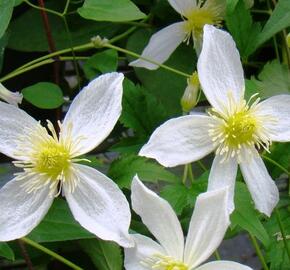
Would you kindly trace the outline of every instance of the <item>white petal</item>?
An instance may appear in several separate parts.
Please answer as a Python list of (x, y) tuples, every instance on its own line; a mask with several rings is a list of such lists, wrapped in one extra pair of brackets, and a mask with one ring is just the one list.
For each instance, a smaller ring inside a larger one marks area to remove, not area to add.
[(183, 233), (178, 219), (175, 213), (167, 201), (161, 198), (156, 194), (144, 186), (136, 175), (133, 180), (131, 189), (132, 191), (131, 199), (132, 201), (132, 206), (134, 210), (141, 218), (143, 223), (144, 223), (166, 251), (168, 255), (173, 257), (178, 260), (182, 260), (183, 256), (184, 240)]
[(18, 144), (19, 144), (21, 138), (23, 139), (25, 136), (30, 137), (31, 133), (35, 130), (38, 125), (38, 122), (22, 110), (12, 105), (4, 103), (5, 102), (0, 102), (0, 116), (1, 114), (0, 121), (0, 152), (1, 152), (10, 157), (16, 159), (25, 159), (25, 157), (16, 153)]
[(196, 8), (196, 0), (168, 0), (169, 4), (179, 13), (184, 16), (186, 16), (191, 10)]
[(237, 172), (238, 164), (235, 158), (229, 159), (221, 164), (222, 157), (224, 156), (216, 155), (213, 162), (210, 172), (208, 183), (208, 191), (216, 190), (227, 186), (229, 187), (228, 208), (228, 209), (231, 214), (235, 207), (234, 204), (234, 193), (235, 183)]
[(129, 205), (126, 198), (116, 184), (110, 179), (96, 170), (90, 167), (78, 164), (74, 164), (74, 168), (79, 181), (74, 191), (71, 193), (64, 182), (64, 192), (70, 208), (76, 220), (86, 229), (96, 235), (101, 239), (115, 241), (120, 245), (126, 247), (131, 247), (133, 243), (128, 233), (128, 229), (130, 224), (131, 216)]
[(253, 199), (255, 203), (256, 208), (261, 212), (269, 216), (270, 216), (273, 209), (277, 204), (279, 200), (279, 192), (277, 187), (268, 172), (263, 161), (256, 150), (254, 148), (251, 150), (254, 154), (255, 152), (254, 156), (249, 156), (245, 152), (244, 157), (240, 163), (240, 167), (245, 181)]
[(237, 49), (234, 41), (230, 35), (226, 32), (209, 25), (204, 26), (203, 45), (197, 66), (199, 78), (201, 85), (206, 96), (211, 105), (218, 110), (223, 111), (222, 107), (223, 104), (227, 106), (226, 102), (230, 94), (236, 103), (237, 102), (244, 98), (244, 80), (243, 71), (238, 50)]
[(188, 115), (169, 120), (156, 129), (151, 136), (148, 143), (143, 146), (139, 153), (139, 155), (155, 159), (164, 166), (168, 167), (172, 167), (183, 164), (186, 164), (200, 159), (212, 152), (215, 148), (209, 135), (208, 136), (209, 125), (214, 122), (213, 118), (203, 115)]
[(148, 268), (141, 263), (145, 261), (145, 260), (149, 258), (153, 255), (160, 254), (166, 254), (164, 249), (157, 243), (151, 239), (145, 236), (138, 234), (133, 234), (132, 237), (135, 243), (135, 247), (133, 248), (125, 248), (124, 253), (125, 253), (125, 257), (124, 264), (126, 270), (148, 270)]
[(0, 83), (0, 98), (4, 100), (8, 103), (12, 105), (17, 106), (22, 102), (23, 96), (23, 95), (18, 92), (12, 92), (7, 89)]
[(197, 268), (196, 270), (253, 270), (253, 269), (249, 267), (235, 262), (229, 261), (215, 261), (213, 262), (207, 263)]
[[(265, 127), (270, 130), (271, 134), (271, 140), (275, 141), (284, 142), (290, 141), (290, 105), (289, 107), (290, 101), (290, 95), (278, 95), (269, 98), (258, 105), (258, 109), (257, 114), (263, 116), (267, 116), (264, 122)], [(274, 121), (270, 119), (274, 119)]]
[[(186, 34), (185, 29), (185, 22), (179, 22), (168, 26), (154, 34), (150, 39), (148, 44), (143, 51), (141, 56), (145, 58), (156, 62), (160, 64), (164, 63), (169, 57), (172, 53), (179, 45), (185, 38)], [(138, 59), (130, 63), (130, 66), (143, 67), (152, 70), (156, 69), (160, 66), (141, 59)]]
[(223, 188), (221, 189), (207, 192), (199, 195), (196, 201), (195, 208), (190, 223), (185, 247), (184, 258), (185, 262), (193, 268), (197, 266), (207, 259), (217, 248), (223, 239), (225, 233), (230, 223), (229, 218), (229, 213), (227, 209), (228, 197), (228, 188)]
[(27, 193), (21, 185), (24, 181), (28, 181), (32, 180), (28, 176), (27, 179), (23, 179), (20, 181), (12, 180), (5, 185), (0, 191), (0, 237), (0, 241), (8, 241), (17, 239), (23, 237), (31, 232), (41, 221), (49, 209), (55, 196), (49, 196), (50, 189), (48, 184), (34, 193)]
[(80, 155), (88, 152), (100, 144), (110, 133), (114, 127), (120, 115), (121, 111), (122, 91), (123, 93), (122, 83), (124, 76), (120, 73), (109, 73), (99, 77), (91, 82), (75, 97), (65, 118), (63, 124), (61, 138), (68, 141), (72, 136), (72, 141), (75, 145), (74, 149), (75, 155)]

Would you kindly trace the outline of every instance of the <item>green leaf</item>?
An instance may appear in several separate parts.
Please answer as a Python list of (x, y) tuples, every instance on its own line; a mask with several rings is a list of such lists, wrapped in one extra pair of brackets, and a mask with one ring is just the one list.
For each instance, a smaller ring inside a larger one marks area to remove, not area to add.
[(3, 257), (9, 260), (13, 261), (15, 258), (14, 252), (13, 251), (8, 244), (4, 242), (0, 242), (0, 257)]
[(289, 94), (290, 90), (290, 75), (289, 70), (287, 65), (281, 64), (278, 60), (274, 60), (274, 61), (266, 63), (258, 77), (259, 80), (252, 78), (251, 79), (256, 86), (259, 93), (262, 98), (265, 98), (281, 94)]
[(37, 242), (46, 242), (63, 241), (79, 239), (83, 239), (94, 238), (95, 236), (88, 232), (84, 229), (76, 222), (71, 213), (68, 207), (66, 202), (62, 199), (55, 199), (53, 204), (48, 213), (42, 221), (27, 237)]
[(194, 207), (195, 201), (198, 195), (201, 193), (206, 191), (208, 175), (208, 171), (202, 175), (202, 176), (195, 180), (191, 187), (190, 188), (186, 187), (183, 183), (171, 184), (167, 185), (161, 190), (160, 195), (170, 203), (172, 207), (178, 215), (180, 215), (185, 207), (190, 206), (191, 208)]
[(90, 240), (80, 240), (79, 243), (81, 246), (83, 251), (88, 254), (92, 261), (98, 270), (121, 270), (122, 268), (123, 262), (122, 258), (121, 249), (118, 245), (112, 242), (100, 240), (98, 239), (92, 239)]
[(130, 188), (133, 177), (137, 174), (143, 181), (152, 182), (156, 182), (159, 180), (167, 182), (174, 182), (178, 181), (178, 177), (172, 173), (167, 170), (156, 162), (149, 160), (143, 157), (138, 156), (131, 154), (133, 155), (126, 155), (121, 157), (113, 162), (108, 172), (109, 177), (110, 177), (118, 184), (120, 188)]
[(137, 6), (128, 0), (85, 0), (83, 7), (78, 9), (78, 13), (84, 18), (93, 20), (98, 21), (110, 21), (114, 22), (129, 21), (141, 19), (147, 16), (139, 10)]
[(115, 71), (117, 70), (118, 60), (118, 53), (114, 50), (110, 49), (95, 54), (88, 59), (85, 63), (83, 67), (84, 72), (86, 76), (89, 80), (91, 80), (101, 73), (105, 73)]
[[(62, 19), (57, 16), (48, 13), (49, 22), (52, 32), (52, 36), (57, 50), (68, 48), (90, 42), (91, 38), (97, 35), (108, 38), (108, 39), (115, 35), (118, 30), (122, 27), (121, 25), (104, 22), (95, 22), (86, 20), (82, 18), (77, 14), (72, 14), (67, 17), (69, 27), (72, 40), (72, 44), (71, 44)], [(48, 51), (49, 49), (41, 15), (39, 11), (40, 10), (30, 9), (18, 17), (11, 22), (9, 29), (11, 32), (9, 39), (8, 47), (15, 50), (24, 51)], [(46, 7), (56, 10), (63, 8), (61, 2), (63, 1), (48, 1)]]
[(57, 85), (49, 82), (40, 82), (38, 83), (33, 85), (25, 88), (22, 90), (23, 97), (29, 102), (35, 106), (44, 109), (53, 109), (58, 107), (62, 105), (64, 100), (63, 101), (63, 97), (62, 90)]
[(120, 122), (126, 127), (131, 128), (140, 135), (147, 136), (151, 135), (152, 131), (162, 123), (168, 118), (165, 110), (161, 102), (160, 102), (150, 93), (146, 91), (140, 86), (135, 86), (130, 80), (125, 80), (123, 85), (124, 87), (124, 92), (122, 104), (122, 113), (120, 118)]
[[(270, 158), (285, 168), (289, 171), (290, 165), (290, 142), (285, 142), (287, 143), (275, 143), (271, 146), (270, 153), (266, 153), (266, 156)], [(279, 168), (265, 159), (264, 160), (271, 175), (274, 179), (278, 178), (284, 172)]]
[[(239, 0), (226, 0), (227, 4), (227, 12), (228, 14), (233, 12), (234, 11), (237, 4), (238, 4)], [(252, 7), (254, 3), (254, 0), (243, 0), (246, 7), (248, 9)]]
[[(276, 270), (289, 269), (290, 263), (282, 237), (280, 228), (277, 222), (276, 213), (274, 213), (269, 220), (265, 223), (265, 227), (268, 232), (271, 241), (269, 246), (266, 252), (266, 257), (268, 262), (270, 262), (270, 270)], [(285, 208), (283, 209), (279, 209), (280, 214), (283, 227), (287, 236), (289, 237), (290, 233), (290, 213), (289, 209)], [(287, 242), (290, 247), (290, 240), (288, 239)], [(288, 199), (288, 206), (289, 204), (289, 197)]]
[(261, 28), (260, 24), (253, 22), (250, 12), (245, 6), (244, 1), (240, 0), (236, 6), (235, 9), (232, 13), (228, 13), (226, 17), (226, 24), (238, 47), (240, 54), (243, 59), (246, 59), (249, 55), (255, 51), (257, 40), (257, 35), (261, 32)]
[[(186, 77), (181, 76), (169, 71), (160, 68), (157, 70), (149, 70), (142, 68), (134, 68), (137, 76), (141, 82), (143, 87), (151, 93), (162, 104), (166, 111), (166, 114), (171, 116), (182, 113), (181, 112), (180, 100), (187, 85), (187, 81)], [(190, 74), (194, 71), (196, 63), (196, 57), (192, 47), (182, 44), (171, 56), (165, 64), (179, 70)], [(143, 29), (134, 33), (128, 40), (127, 49), (140, 54), (147, 44), (152, 33), (150, 30)], [(135, 60), (137, 58), (128, 57), (129, 61)]]
[(0, 0), (0, 38), (3, 36), (9, 24), (10, 20), (12, 16), (14, 5), (14, 0)]
[(9, 34), (7, 31), (0, 39), (0, 73), (1, 73), (3, 65), (4, 57), (5, 48), (6, 48), (9, 38)]
[(240, 182), (236, 182), (235, 195), (235, 210), (231, 216), (231, 224), (234, 228), (237, 224), (238, 225), (247, 231), (251, 233), (261, 241), (266, 248), (269, 244), (269, 236), (267, 232), (259, 219), (259, 214), (254, 208), (251, 197), (249, 193), (245, 184)]
[(261, 33), (259, 34), (257, 42), (256, 47), (258, 47), (277, 33), (286, 28), (290, 26), (290, 5), (289, 0), (279, 0), (271, 16), (264, 27)]
[(126, 154), (130, 153), (134, 153), (137, 154), (145, 142), (144, 138), (136, 137), (125, 137), (127, 138), (122, 138), (121, 140), (110, 148), (110, 151)]

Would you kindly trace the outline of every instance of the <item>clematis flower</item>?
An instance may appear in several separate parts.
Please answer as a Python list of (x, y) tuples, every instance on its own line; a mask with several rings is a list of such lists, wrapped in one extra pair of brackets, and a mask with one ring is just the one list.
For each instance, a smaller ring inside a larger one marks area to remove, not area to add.
[(0, 98), (10, 104), (17, 106), (22, 102), (23, 96), (23, 95), (18, 92), (12, 92), (7, 89), (0, 83)]
[(132, 241), (128, 233), (130, 221), (130, 210), (126, 198), (115, 183), (102, 173), (90, 167), (76, 163), (83, 159), (77, 158), (90, 151), (100, 144), (110, 133), (118, 119), (121, 111), (122, 88), (123, 74), (109, 73), (94, 80), (77, 95), (71, 105), (62, 124), (59, 123), (60, 132), (58, 137), (51, 122), (48, 121), (48, 130), (26, 113), (14, 106), (0, 102), (0, 151), (6, 155), (16, 160), (14, 164), (24, 170), (9, 182), (0, 191), (0, 241), (10, 241), (24, 236), (37, 226), (49, 209), (54, 199), (61, 191), (64, 195), (75, 219), (86, 229), (104, 240), (112, 240), (123, 246), (132, 246)]
[(217, 248), (222, 241), (229, 224), (229, 214), (227, 208), (227, 197), (228, 189), (226, 188), (201, 194), (197, 198), (194, 211), (191, 218), (187, 236), (185, 242), (181, 226), (176, 215), (168, 202), (144, 186), (136, 176), (132, 183), (132, 205), (134, 210), (139, 216), (158, 242), (153, 241), (148, 237), (138, 234), (133, 234), (132, 236), (136, 243), (134, 248), (125, 248), (125, 266), (126, 270), (147, 270), (151, 269), (160, 270), (242, 270), (251, 270), (251, 268), (241, 264), (229, 261), (218, 261), (206, 263), (200, 266), (204, 261), (208, 259)]
[(212, 26), (206, 25), (204, 29), (203, 47), (198, 62), (197, 68), (201, 85), (206, 96), (213, 108), (209, 110), (207, 114), (194, 114), (169, 120), (155, 130), (149, 141), (140, 151), (139, 155), (154, 158), (165, 167), (171, 167), (196, 161), (215, 150), (215, 156), (209, 177), (208, 190), (212, 190), (226, 185), (230, 185), (229, 207), (232, 212), (234, 208), (233, 200), (234, 192), (234, 185), (239, 163), (242, 174), (258, 210), (269, 216), (279, 199), (278, 189), (269, 174), (261, 158), (258, 153), (257, 149), (264, 149), (268, 152), (272, 141), (285, 142), (290, 140), (290, 95), (280, 95), (272, 97), (259, 103), (259, 98), (254, 101), (254, 96), (247, 103), (244, 98), (245, 85), (242, 66), (240, 60), (238, 51), (232, 38), (229, 34)]
[[(169, 4), (180, 14), (184, 21), (172, 24), (154, 34), (149, 41), (148, 45), (145, 48), (142, 53), (142, 57), (152, 60), (161, 64), (165, 62), (177, 47), (184, 41), (188, 43), (191, 37), (193, 38), (196, 51), (199, 55), (201, 49), (203, 26), (206, 24), (210, 24), (220, 26), (222, 20), (225, 15), (226, 7), (226, 0), (214, 0), (198, 1), (198, 5), (196, 0), (168, 0)], [(159, 66), (144, 60), (139, 59), (130, 63), (131, 66), (142, 67), (152, 70), (157, 69)]]

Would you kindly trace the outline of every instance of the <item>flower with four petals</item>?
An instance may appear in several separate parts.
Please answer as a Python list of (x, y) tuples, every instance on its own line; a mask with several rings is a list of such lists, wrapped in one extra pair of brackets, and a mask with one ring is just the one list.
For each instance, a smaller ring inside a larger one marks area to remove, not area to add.
[(258, 210), (269, 216), (279, 200), (279, 192), (256, 149), (264, 149), (268, 152), (272, 141), (283, 142), (290, 141), (290, 95), (277, 95), (259, 103), (260, 99), (255, 100), (255, 95), (247, 102), (244, 98), (245, 85), (243, 71), (238, 51), (232, 38), (229, 34), (207, 24), (204, 28), (203, 46), (197, 65), (199, 78), (203, 91), (212, 107), (206, 114), (194, 113), (167, 121), (154, 131), (148, 142), (140, 151), (139, 155), (153, 158), (166, 167), (171, 167), (196, 161), (215, 151), (215, 156), (209, 177), (208, 190), (213, 190), (230, 185), (229, 208), (232, 212), (234, 208), (233, 198), (235, 180), (239, 163), (242, 174)]
[(136, 243), (134, 248), (125, 248), (125, 266), (126, 270), (147, 270), (151, 269), (160, 270), (216, 270), (220, 269), (225, 270), (251, 270), (251, 268), (241, 264), (230, 261), (217, 261), (201, 264), (208, 259), (220, 244), (229, 225), (229, 215), (227, 205), (228, 187), (217, 190), (201, 194), (197, 198), (195, 208), (190, 221), (187, 237), (185, 241), (180, 223), (176, 215), (168, 202), (144, 186), (136, 175), (132, 183), (132, 206), (135, 212), (141, 217), (142, 221), (157, 240), (157, 243), (148, 237), (138, 234), (133, 234), (132, 237)]
[(110, 73), (101, 76), (94, 80), (75, 97), (63, 122), (59, 124), (60, 131), (58, 136), (51, 122), (47, 121), (48, 130), (24, 111), (14, 106), (1, 102), (0, 107), (1, 114), (0, 123), (0, 151), (15, 160), (14, 164), (23, 170), (19, 173), (0, 190), (0, 241), (8, 241), (23, 237), (38, 225), (49, 209), (54, 199), (60, 192), (64, 194), (74, 217), (84, 228), (105, 240), (112, 240), (123, 246), (127, 247), (133, 244), (128, 232), (131, 216), (129, 206), (125, 196), (114, 182), (96, 169), (76, 163), (82, 159), (78, 157), (89, 152), (101, 143), (111, 132), (121, 113), (122, 87), (123, 75), (118, 73)]

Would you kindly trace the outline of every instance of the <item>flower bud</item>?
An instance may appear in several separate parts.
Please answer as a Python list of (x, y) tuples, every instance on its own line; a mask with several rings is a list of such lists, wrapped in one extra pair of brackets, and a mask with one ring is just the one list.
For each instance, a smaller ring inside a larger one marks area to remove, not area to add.
[(0, 83), (0, 99), (2, 99), (8, 103), (12, 105), (18, 106), (22, 101), (23, 95), (18, 92), (12, 92), (7, 89)]
[(287, 45), (290, 49), (290, 34), (289, 32), (286, 38)]
[(194, 72), (192, 76), (187, 80), (187, 86), (181, 99), (181, 105), (183, 112), (187, 112), (186, 113), (193, 109), (196, 105), (198, 101), (198, 97), (199, 89), (200, 85), (197, 72)]

